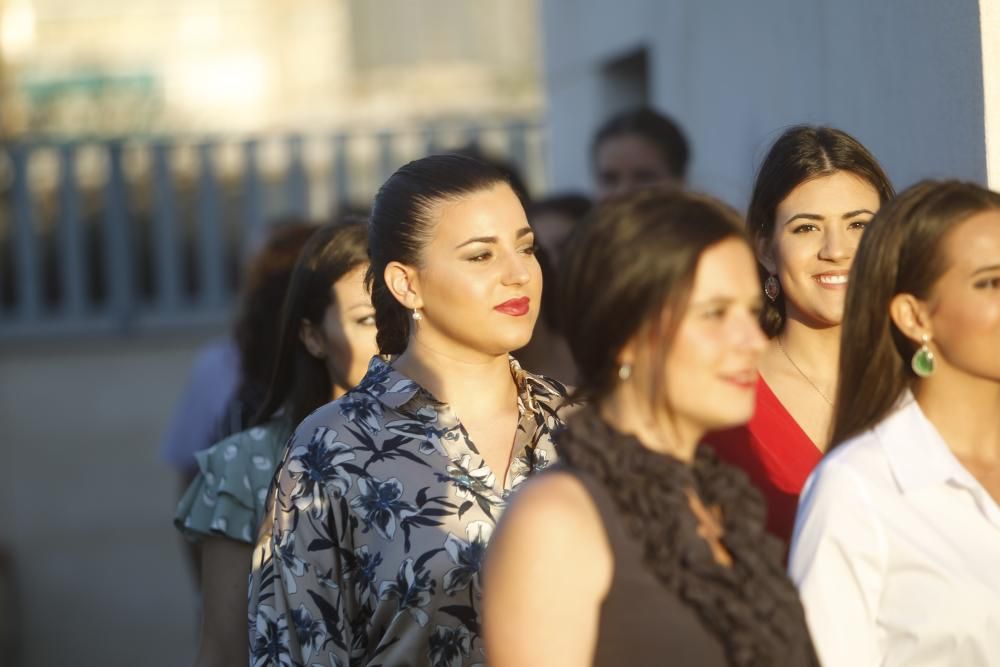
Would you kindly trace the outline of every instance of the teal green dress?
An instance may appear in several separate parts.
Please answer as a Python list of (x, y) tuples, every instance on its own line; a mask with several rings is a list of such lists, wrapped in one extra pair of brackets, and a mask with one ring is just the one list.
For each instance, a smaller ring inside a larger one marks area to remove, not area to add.
[(175, 525), (191, 542), (199, 542), (209, 536), (219, 536), (253, 545), (256, 540), (257, 531), (263, 516), (267, 493), (275, 470), (283, 456), (286, 442), (292, 432), (292, 425), (286, 419), (278, 418), (258, 427), (234, 434), (195, 455), (199, 472), (178, 504), (174, 520)]

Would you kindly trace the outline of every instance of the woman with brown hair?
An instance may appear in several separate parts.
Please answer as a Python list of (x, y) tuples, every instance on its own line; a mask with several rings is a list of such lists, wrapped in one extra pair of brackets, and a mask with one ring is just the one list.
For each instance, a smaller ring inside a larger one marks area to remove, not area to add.
[(1000, 339), (1000, 195), (976, 185), (951, 181), (918, 183), (880, 211), (866, 233), (853, 268), (847, 300), (832, 448), (807, 484), (799, 509), (789, 571), (799, 587), (814, 640), (825, 667), (868, 665), (960, 665), (967, 667), (995, 665), (1000, 653)]
[(841, 326), (849, 270), (864, 229), (880, 206), (891, 198), (894, 190), (874, 157), (856, 139), (837, 129), (798, 125), (788, 130), (774, 143), (759, 169), (748, 212), (747, 227), (756, 251), (762, 291), (766, 296), (760, 323), (771, 341), (761, 361), (755, 413), (749, 424), (707, 438), (721, 458), (743, 469), (764, 494), (768, 508), (767, 529), (787, 543), (790, 539), (800, 490), (828, 444), (841, 336)]
[(501, 524), (487, 559), (484, 598), (486, 652), (491, 667), (654, 665), (698, 666), (753, 665), (786, 666), (816, 664), (799, 601), (782, 568), (780, 544), (764, 533), (762, 498), (739, 471), (719, 461), (698, 442), (706, 431), (746, 422), (753, 410), (757, 363), (767, 343), (757, 323), (761, 296), (755, 285), (754, 259), (737, 214), (709, 197), (676, 191), (639, 193), (603, 204), (569, 247), (560, 299), (568, 340), (581, 374), (580, 394), (590, 400), (556, 437), (562, 461), (521, 490)]

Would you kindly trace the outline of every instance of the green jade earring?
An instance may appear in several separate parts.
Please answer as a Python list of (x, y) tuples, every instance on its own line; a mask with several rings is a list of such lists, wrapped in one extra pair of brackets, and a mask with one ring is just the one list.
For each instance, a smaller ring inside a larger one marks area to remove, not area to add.
[(911, 368), (916, 375), (922, 378), (930, 377), (934, 373), (935, 367), (935, 358), (933, 353), (928, 346), (930, 338), (927, 334), (923, 334), (921, 338), (922, 342), (921, 346), (914, 354), (911, 360)]

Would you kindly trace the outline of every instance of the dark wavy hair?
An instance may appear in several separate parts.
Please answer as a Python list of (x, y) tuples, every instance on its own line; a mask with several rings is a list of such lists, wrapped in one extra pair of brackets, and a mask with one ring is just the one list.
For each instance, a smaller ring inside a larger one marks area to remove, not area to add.
[(906, 190), (879, 211), (864, 233), (851, 270), (845, 308), (839, 367), (839, 381), (833, 421), (832, 448), (846, 440), (872, 428), (890, 413), (902, 395), (918, 379), (908, 363), (917, 346), (896, 327), (890, 316), (890, 303), (897, 294), (910, 294), (925, 300), (949, 265), (944, 248), (947, 234), (970, 217), (986, 210), (1000, 210), (1000, 194), (975, 184), (955, 181), (923, 181)]
[[(276, 316), (282, 305), (297, 257), (316, 228), (315, 224), (296, 218), (286, 218), (276, 222), (260, 250), (254, 255), (248, 265), (233, 327), (233, 337), (237, 346), (240, 364), (240, 380), (226, 420), (240, 431), (257, 412), (264, 397), (276, 356), (280, 331), (280, 323)], [(230, 428), (223, 423), (220, 428)]]
[(504, 184), (510, 187), (508, 176), (494, 166), (469, 157), (452, 154), (428, 156), (411, 162), (398, 169), (381, 187), (375, 198), (369, 223), (368, 245), (371, 262), (367, 278), (371, 291), (377, 329), (377, 344), (381, 354), (399, 354), (406, 350), (410, 331), (411, 313), (393, 296), (385, 282), (384, 273), (387, 265), (394, 261), (413, 266), (420, 266), (422, 251), (433, 235), (435, 226), (434, 211), (439, 204)]
[[(688, 302), (697, 265), (706, 248), (732, 237), (746, 240), (741, 219), (734, 210), (710, 196), (681, 191), (646, 190), (615, 197), (597, 206), (572, 237), (561, 269), (559, 297), (561, 327), (581, 377), (577, 390), (580, 397), (594, 401), (604, 398), (617, 383), (618, 359), (621, 349), (647, 326), (657, 343), (661, 362), (665, 358), (680, 318)], [(652, 401), (659, 402), (661, 387), (651, 388)]]
[[(882, 205), (894, 197), (894, 190), (887, 176), (873, 155), (858, 140), (836, 128), (800, 125), (789, 128), (772, 145), (758, 170), (747, 215), (748, 231), (756, 249), (773, 237), (776, 212), (781, 202), (799, 185), (810, 180), (842, 171), (851, 173), (869, 183), (878, 193)], [(760, 322), (766, 334), (773, 338), (783, 329), (785, 317), (785, 300), (782, 292), (775, 301), (765, 300)], [(758, 261), (758, 270), (763, 285), (769, 274)]]
[(655, 147), (671, 175), (679, 181), (684, 181), (690, 156), (690, 148), (686, 137), (677, 122), (667, 115), (650, 108), (637, 108), (627, 110), (614, 115), (602, 124), (595, 133), (591, 147), (592, 161), (596, 159), (597, 151), (603, 143), (610, 139), (628, 135), (635, 135), (641, 137)]
[(256, 423), (262, 423), (283, 409), (295, 425), (317, 408), (330, 401), (334, 383), (347, 389), (346, 369), (338, 369), (340, 376), (331, 380), (326, 363), (310, 354), (299, 337), (302, 320), (321, 326), (326, 311), (334, 299), (333, 285), (346, 274), (367, 262), (366, 227), (360, 223), (327, 224), (316, 230), (303, 249), (295, 265), (281, 311), (279, 345), (265, 400), (256, 418)]

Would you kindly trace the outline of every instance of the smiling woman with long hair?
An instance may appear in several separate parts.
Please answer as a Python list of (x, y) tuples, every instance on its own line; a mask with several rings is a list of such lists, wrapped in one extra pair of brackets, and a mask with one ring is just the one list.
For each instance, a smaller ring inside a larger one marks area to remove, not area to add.
[(561, 384), (523, 371), (508, 353), (527, 343), (540, 308), (541, 273), (534, 255), (534, 238), (520, 201), (501, 171), (470, 158), (444, 154), (414, 161), (395, 172), (376, 195), (369, 225), (370, 277), (380, 351), (392, 360), (373, 359), (360, 386), (308, 417), (296, 430), (276, 477), (268, 515), (255, 553), (250, 595), (250, 643), (254, 666), (294, 664), (452, 666), (482, 663), (479, 616), (481, 559), (510, 491), (555, 457), (550, 433), (562, 423), (557, 413), (566, 393)]
[(839, 129), (798, 125), (785, 131), (774, 143), (759, 168), (748, 212), (747, 227), (757, 256), (761, 290), (766, 297), (760, 323), (771, 341), (761, 361), (755, 415), (747, 425), (708, 437), (721, 458), (743, 469), (763, 493), (768, 505), (768, 530), (786, 542), (790, 540), (799, 493), (829, 442), (844, 305), (850, 267), (863, 232), (880, 206), (893, 196), (892, 186), (876, 159), (860, 142)]
[(798, 585), (817, 649), (826, 667), (881, 665), (984, 667), (997, 664), (1000, 653), (1000, 279), (1000, 194), (973, 184), (950, 181), (915, 184), (880, 212), (863, 239), (851, 276), (852, 286), (848, 292), (833, 438), (834, 445), (804, 489), (788, 569)]

